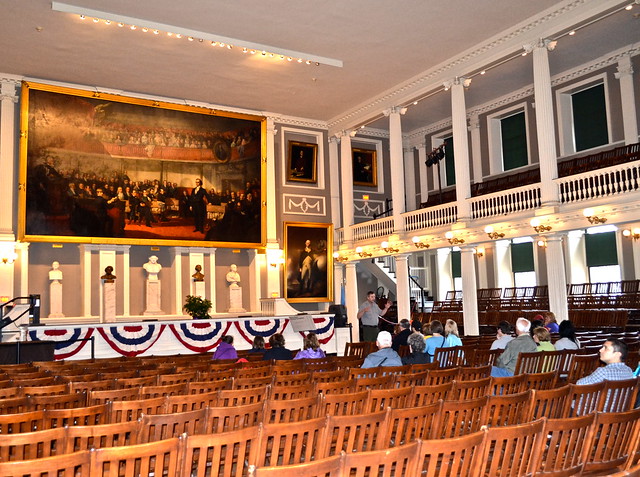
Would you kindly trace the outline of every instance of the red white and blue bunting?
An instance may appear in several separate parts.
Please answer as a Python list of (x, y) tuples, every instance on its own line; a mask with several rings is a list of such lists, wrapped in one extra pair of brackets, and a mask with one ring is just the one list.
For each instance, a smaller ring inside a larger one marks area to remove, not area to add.
[(98, 328), (99, 333), (112, 349), (125, 356), (133, 357), (141, 354), (153, 346), (164, 330), (167, 325), (142, 324), (144, 325), (137, 325), (113, 326), (102, 328)]
[(81, 351), (89, 341), (95, 328), (86, 328), (88, 329), (76, 328), (50, 329), (46, 328), (37, 328), (29, 330), (29, 336), (32, 341), (57, 341), (54, 352), (54, 359), (59, 360), (63, 360), (73, 356)]
[[(330, 341), (334, 334), (334, 316), (327, 316), (325, 317), (314, 317), (313, 320), (316, 327), (315, 332), (319, 340), (320, 344), (326, 344)], [(305, 332), (301, 332), (301, 335), (305, 336)]]
[(231, 326), (231, 322), (223, 322), (197, 321), (192, 323), (183, 323), (178, 325), (172, 324), (168, 325), (170, 329), (178, 340), (188, 349), (197, 353), (204, 353), (209, 351), (218, 345), (222, 336), (226, 335)]
[(270, 319), (259, 319), (251, 321), (247, 320), (235, 322), (235, 326), (242, 337), (249, 343), (253, 342), (254, 337), (259, 336), (266, 338), (268, 338), (276, 333), (283, 333), (289, 323), (289, 319), (283, 319), (274, 318)]

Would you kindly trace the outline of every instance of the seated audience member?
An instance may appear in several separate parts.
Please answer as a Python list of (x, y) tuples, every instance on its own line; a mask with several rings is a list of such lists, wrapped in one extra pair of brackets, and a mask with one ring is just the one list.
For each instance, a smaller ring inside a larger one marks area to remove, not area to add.
[(361, 367), (364, 368), (371, 368), (381, 366), (387, 367), (390, 366), (401, 366), (402, 362), (400, 356), (391, 348), (392, 344), (392, 338), (390, 333), (386, 331), (382, 331), (377, 334), (376, 344), (379, 349), (375, 352), (371, 353), (366, 357), (364, 362)]
[(435, 353), (435, 349), (438, 348), (446, 347), (446, 338), (442, 335), (444, 335), (444, 328), (442, 324), (439, 320), (433, 320), (430, 324), (430, 337), (425, 340), (425, 352), (429, 358), (428, 362), (432, 362)]
[(413, 333), (408, 337), (407, 342), (410, 350), (410, 354), (401, 358), (403, 365), (416, 364), (424, 364), (429, 362), (429, 358), (424, 351), (426, 345), (423, 336), (419, 333), (415, 332), (417, 333)]
[(544, 327), (538, 327), (533, 330), (533, 338), (537, 345), (537, 351), (555, 351), (556, 349), (551, 342), (551, 338), (550, 333), (548, 329)]
[(511, 325), (507, 321), (503, 321), (498, 324), (496, 334), (497, 338), (493, 342), (490, 348), (491, 350), (500, 349), (504, 349), (508, 343), (514, 339), (511, 335)]
[(265, 350), (265, 342), (264, 337), (260, 336), (255, 336), (252, 343), (252, 348), (248, 351), (252, 353), (258, 352), (262, 354)]
[(531, 324), (526, 318), (517, 318), (515, 330), (517, 337), (508, 343), (503, 353), (497, 358), (496, 365), (492, 367), (491, 376), (498, 377), (513, 376), (515, 371), (518, 355), (523, 352), (534, 352), (538, 350), (535, 342), (529, 333)]
[(282, 334), (276, 333), (269, 338), (269, 341), (271, 348), (266, 350), (263, 355), (263, 360), (293, 360), (293, 355), (291, 351), (285, 347), (285, 339)]
[(554, 345), (557, 350), (576, 350), (581, 348), (580, 343), (576, 336), (576, 330), (573, 324), (570, 320), (563, 320), (559, 325), (559, 333), (560, 339), (557, 340)]
[(616, 339), (609, 339), (603, 345), (599, 351), (600, 359), (606, 366), (597, 368), (593, 373), (588, 376), (582, 378), (577, 381), (577, 385), (593, 384), (608, 380), (622, 380), (633, 379), (634, 375), (633, 370), (624, 363), (627, 358), (628, 352), (628, 347), (623, 341)]
[(324, 358), (325, 354), (321, 348), (320, 350), (320, 345), (316, 333), (312, 332), (308, 332), (304, 339), (303, 345), (303, 349), (299, 351), (296, 355), (294, 359), (313, 359)]
[(538, 327), (544, 326), (544, 316), (540, 314), (536, 314), (531, 322), (530, 332), (531, 336), (533, 334), (533, 330)]
[(448, 319), (445, 323), (444, 329), (445, 343), (446, 341), (445, 347), (461, 346), (463, 345), (459, 335), (457, 324), (454, 320)]
[(557, 323), (555, 315), (553, 312), (545, 312), (544, 315), (544, 327), (549, 330), (550, 333), (558, 333), (559, 329), (558, 323)]
[(429, 323), (423, 323), (421, 332), (425, 340), (425, 341), (432, 336), (431, 331), (431, 322), (427, 322)]
[(400, 346), (407, 345), (407, 338), (412, 334), (410, 321), (406, 319), (402, 319), (399, 323), (399, 327), (400, 329), (399, 333), (395, 334), (392, 339), (392, 348), (398, 353)]
[(411, 327), (414, 332), (421, 333), (423, 324), (422, 323), (419, 319), (415, 318), (414, 318), (411, 323)]
[(233, 336), (226, 335), (221, 338), (220, 343), (216, 349), (212, 359), (216, 360), (225, 359), (237, 359), (238, 357), (236, 350), (233, 345)]

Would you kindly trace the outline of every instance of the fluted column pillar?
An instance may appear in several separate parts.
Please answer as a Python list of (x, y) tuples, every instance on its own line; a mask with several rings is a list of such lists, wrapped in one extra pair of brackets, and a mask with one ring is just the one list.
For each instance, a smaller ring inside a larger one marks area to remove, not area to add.
[(360, 341), (359, 328), (359, 324), (357, 316), (359, 304), (358, 300), (357, 277), (356, 262), (349, 262), (345, 264), (346, 274), (346, 283), (345, 287), (346, 295), (346, 299), (347, 317), (348, 321), (352, 326), (353, 340), (356, 342)]
[(398, 320), (405, 318), (410, 320), (410, 292), (408, 254), (400, 254), (395, 256), (396, 268), (396, 291), (398, 314)]
[(477, 288), (476, 269), (474, 247), (469, 245), (461, 246), (461, 269), (462, 279), (463, 311), (464, 331), (465, 335), (479, 335), (478, 309), (477, 304)]
[[(16, 78), (1, 77), (0, 82), (0, 171), (0, 204), (0, 240), (15, 240), (14, 212), (16, 208), (15, 197), (17, 197), (16, 190), (16, 171), (15, 167), (17, 163), (16, 138), (17, 137), (15, 116), (18, 99), (17, 89), (20, 85), (20, 79)], [(24, 187), (23, 183), (18, 187)]]
[[(277, 200), (275, 187), (276, 181), (275, 139), (277, 132), (273, 118), (267, 117), (267, 124), (266, 145), (267, 153), (266, 158), (261, 159), (266, 162), (266, 202), (262, 202), (262, 213), (267, 215), (267, 257), (271, 250), (274, 255), (279, 253), (280, 245), (277, 239), (277, 232), (279, 224), (277, 220), (276, 207)], [(272, 267), (266, 265), (266, 297), (282, 297), (281, 272), (280, 266)]]
[(455, 149), (455, 172), (458, 218), (459, 223), (467, 221), (471, 218), (470, 202), (466, 199), (471, 198), (468, 134), (466, 114), (466, 105), (465, 101), (464, 88), (469, 86), (471, 82), (470, 78), (462, 78), (456, 77), (452, 82), (448, 82), (444, 85), (451, 88), (453, 142)]
[(563, 234), (556, 233), (545, 236), (547, 244), (546, 252), (547, 272), (547, 277), (549, 296), (549, 308), (556, 316), (558, 322), (568, 319), (568, 310), (566, 284), (567, 286), (563, 245)]
[(406, 113), (406, 108), (395, 107), (385, 111), (384, 114), (389, 117), (389, 127), (390, 141), (389, 139), (390, 155), (391, 195), (393, 203), (393, 209), (394, 231), (399, 232), (404, 230), (401, 213), (402, 214), (406, 211), (405, 204), (405, 190), (404, 183), (405, 179), (404, 170), (404, 163), (402, 143), (401, 115)]
[(471, 116), (469, 126), (471, 138), (471, 152), (473, 168), (473, 182), (478, 183), (482, 182), (481, 141), (480, 124), (479, 115), (476, 113)]
[(341, 177), (339, 165), (339, 140), (335, 137), (330, 137), (328, 149), (329, 151), (329, 176), (330, 198), (330, 202), (331, 218), (335, 228), (339, 228), (343, 226), (341, 214), (341, 205), (340, 201), (341, 183), (340, 179)]
[(412, 211), (416, 209), (416, 176), (414, 154), (414, 147), (407, 147), (403, 149), (404, 154), (405, 176), (404, 181), (406, 185), (406, 211)]
[(344, 233), (344, 240), (345, 244), (351, 244), (353, 241), (352, 231), (351, 227), (354, 223), (353, 185), (353, 167), (352, 156), (351, 131), (344, 131), (336, 136), (340, 143), (340, 164), (341, 186), (342, 214), (342, 222)]
[(541, 201), (543, 206), (557, 206), (559, 202), (558, 189), (554, 181), (558, 176), (555, 127), (554, 122), (553, 102), (548, 53), (555, 48), (556, 42), (542, 39), (534, 44), (525, 46), (525, 52), (533, 51), (534, 90), (536, 127), (538, 142), (538, 151), (541, 180)]
[(428, 198), (429, 190), (427, 169), (426, 162), (426, 143), (422, 143), (417, 146), (418, 154), (419, 175), (420, 193), (420, 202), (426, 202)]
[(626, 55), (619, 60), (615, 76), (620, 83), (622, 110), (624, 129), (625, 144), (629, 145), (638, 142), (637, 114), (633, 78), (633, 69), (630, 55)]

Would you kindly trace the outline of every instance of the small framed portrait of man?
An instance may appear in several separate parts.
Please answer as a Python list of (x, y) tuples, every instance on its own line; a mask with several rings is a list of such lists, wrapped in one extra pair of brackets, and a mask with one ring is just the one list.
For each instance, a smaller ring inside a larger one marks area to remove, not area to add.
[(375, 150), (352, 148), (353, 179), (354, 185), (373, 187), (377, 187), (377, 159)]
[(287, 181), (296, 182), (317, 183), (317, 144), (289, 141), (287, 168)]

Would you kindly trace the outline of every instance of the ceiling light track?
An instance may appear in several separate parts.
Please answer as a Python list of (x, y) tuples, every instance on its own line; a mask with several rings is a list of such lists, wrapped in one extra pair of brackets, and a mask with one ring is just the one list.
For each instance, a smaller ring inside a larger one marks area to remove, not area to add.
[(261, 56), (272, 58), (276, 56), (283, 60), (293, 61), (300, 63), (343, 67), (343, 61), (316, 55), (247, 41), (162, 23), (81, 7), (60, 2), (52, 1), (52, 10), (77, 15), (83, 18), (91, 18), (94, 22), (102, 20), (107, 24), (114, 23), (120, 26), (128, 25), (132, 29), (141, 29), (144, 33), (150, 30), (155, 34), (164, 33), (175, 38), (186, 38), (191, 41), (196, 40), (201, 43), (208, 42), (213, 46), (217, 46), (231, 50), (234, 46), (239, 48), (244, 52), (259, 52)]

